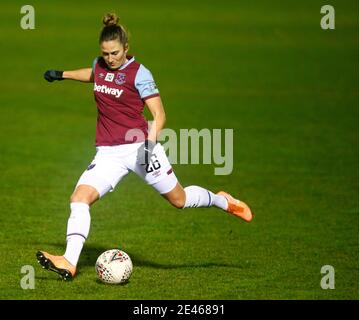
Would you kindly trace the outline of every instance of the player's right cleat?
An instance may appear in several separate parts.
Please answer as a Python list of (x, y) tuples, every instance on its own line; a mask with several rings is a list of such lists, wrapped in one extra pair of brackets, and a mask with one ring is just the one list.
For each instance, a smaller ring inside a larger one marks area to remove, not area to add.
[(250, 222), (253, 218), (253, 215), (250, 209), (247, 204), (242, 201), (236, 199), (229, 194), (223, 191), (221, 191), (216, 194), (219, 195), (224, 196), (227, 200), (228, 201), (228, 205), (227, 212), (246, 221), (246, 222)]
[(75, 276), (76, 272), (76, 267), (71, 264), (64, 256), (55, 256), (43, 251), (38, 251), (36, 254), (37, 259), (39, 264), (45, 269), (58, 273), (63, 280), (70, 280)]

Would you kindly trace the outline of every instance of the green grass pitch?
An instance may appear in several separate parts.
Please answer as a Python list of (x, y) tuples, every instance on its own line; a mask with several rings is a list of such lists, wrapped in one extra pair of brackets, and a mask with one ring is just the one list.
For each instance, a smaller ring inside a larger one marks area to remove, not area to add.
[[(330, 1), (335, 9), (335, 30), (322, 30), (320, 26), (322, 1), (132, 1), (92, 1), (88, 2), (33, 0), (36, 17), (34, 30), (23, 30), (20, 26), (22, 1), (2, 1), (0, 17), (1, 36), (0, 163), (1, 180), (0, 189), (0, 299), (334, 299), (359, 299), (359, 169), (359, 79), (359, 26), (357, 1)], [(234, 129), (234, 169), (230, 176), (214, 176), (214, 165), (173, 165), (181, 185), (200, 185), (215, 192), (224, 189), (248, 202), (256, 214), (253, 222), (247, 224), (215, 208), (176, 210), (134, 175), (126, 177), (115, 190), (93, 206), (91, 232), (80, 259), (78, 277), (70, 283), (60, 281), (55, 273), (43, 271), (36, 262), (35, 253), (39, 249), (63, 255), (70, 196), (79, 176), (94, 157), (96, 112), (91, 85), (66, 81), (49, 84), (42, 78), (46, 69), (65, 70), (91, 66), (94, 57), (99, 54), (98, 39), (102, 16), (109, 11), (116, 11), (130, 32), (130, 53), (151, 70), (161, 92), (167, 115), (167, 127), (178, 131), (182, 128)], [(119, 246), (133, 258), (134, 271), (129, 283), (122, 286), (104, 285), (97, 280), (94, 265), (100, 252)], [(35, 289), (23, 290), (20, 285), (24, 264), (35, 268)], [(335, 268), (335, 289), (323, 290), (320, 285), (324, 264)]]

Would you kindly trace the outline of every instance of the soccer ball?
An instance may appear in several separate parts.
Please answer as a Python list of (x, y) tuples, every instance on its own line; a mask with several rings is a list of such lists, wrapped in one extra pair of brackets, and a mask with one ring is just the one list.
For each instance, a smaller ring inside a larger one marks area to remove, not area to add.
[(120, 284), (128, 281), (132, 273), (133, 267), (132, 262), (128, 254), (122, 250), (116, 249), (112, 249), (104, 252), (99, 256), (96, 262), (95, 268), (97, 273), (98, 278), (102, 281), (106, 283), (115, 284)]

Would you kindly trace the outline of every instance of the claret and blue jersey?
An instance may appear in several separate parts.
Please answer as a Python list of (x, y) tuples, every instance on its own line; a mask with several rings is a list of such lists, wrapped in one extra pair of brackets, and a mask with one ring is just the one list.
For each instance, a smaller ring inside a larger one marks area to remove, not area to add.
[(159, 91), (149, 70), (135, 60), (134, 56), (127, 56), (128, 62), (116, 70), (109, 69), (103, 58), (99, 57), (95, 59), (93, 64), (94, 84), (94, 94), (98, 112), (96, 135), (96, 146), (104, 146), (126, 144), (143, 141), (142, 140), (128, 141), (125, 138), (128, 131), (132, 129), (139, 129), (144, 133), (143, 137), (147, 138), (148, 130), (147, 122), (143, 115), (143, 111), (146, 100), (153, 97), (159, 96)]

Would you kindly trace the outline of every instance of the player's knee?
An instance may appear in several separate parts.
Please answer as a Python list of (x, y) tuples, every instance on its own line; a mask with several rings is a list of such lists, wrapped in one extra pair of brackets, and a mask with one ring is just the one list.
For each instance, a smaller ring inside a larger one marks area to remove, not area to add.
[(89, 198), (87, 196), (81, 195), (75, 193), (71, 195), (70, 199), (70, 203), (79, 202), (85, 203), (89, 204)]
[(176, 197), (172, 199), (171, 198), (170, 202), (175, 208), (182, 209), (185, 205), (185, 198), (181, 197)]
[(99, 197), (99, 195), (97, 191), (93, 188), (83, 187), (85, 186), (79, 186), (70, 197), (70, 201), (71, 203), (75, 202), (79, 202), (86, 203), (90, 205), (96, 201)]
[(186, 194), (181, 185), (177, 182), (176, 186), (169, 192), (165, 194), (162, 194), (170, 204), (176, 208), (180, 209), (184, 207), (186, 202)]

